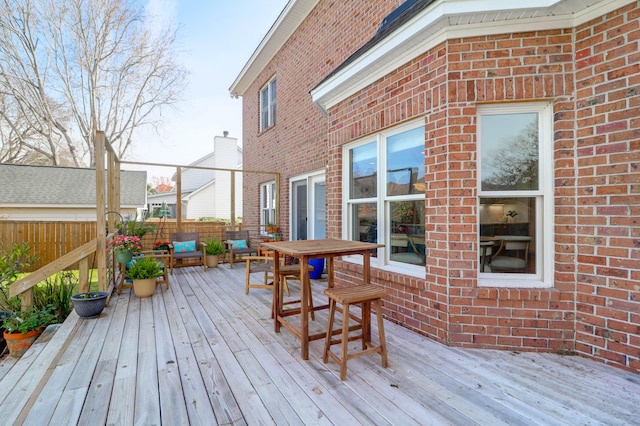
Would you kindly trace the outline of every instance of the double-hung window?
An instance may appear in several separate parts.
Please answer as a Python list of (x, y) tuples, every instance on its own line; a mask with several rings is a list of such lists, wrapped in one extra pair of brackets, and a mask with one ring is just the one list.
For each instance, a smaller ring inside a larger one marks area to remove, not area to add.
[(479, 183), (479, 285), (494, 286), (549, 286), (552, 281), (553, 218), (552, 199), (553, 166), (552, 153), (552, 107), (547, 103), (524, 103), (520, 104), (486, 105), (478, 107)]
[(344, 232), (347, 239), (385, 244), (383, 248), (374, 254), (378, 266), (387, 265), (414, 268), (418, 271), (424, 271), (425, 260), (424, 193), (424, 151), (425, 129), (421, 122), (415, 122), (385, 131), (361, 141), (350, 144), (344, 148), (345, 203), (345, 211), (347, 215)]
[(274, 78), (260, 90), (260, 131), (263, 131), (274, 125), (276, 121), (276, 79)]
[(260, 204), (261, 208), (260, 221), (261, 228), (264, 229), (269, 224), (275, 224), (275, 205), (276, 207), (275, 181), (260, 184)]

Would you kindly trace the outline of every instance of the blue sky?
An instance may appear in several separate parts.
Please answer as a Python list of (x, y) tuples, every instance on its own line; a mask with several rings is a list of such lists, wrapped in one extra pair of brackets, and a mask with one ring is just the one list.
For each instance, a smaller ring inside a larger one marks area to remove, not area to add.
[[(233, 1), (149, 0), (147, 10), (178, 27), (178, 48), (184, 52), (178, 59), (190, 72), (189, 84), (177, 111), (166, 110), (158, 134), (148, 131), (136, 138), (134, 150), (127, 160), (177, 164), (190, 164), (213, 150), (213, 137), (227, 130), (231, 136), (242, 140), (242, 99), (230, 99), (228, 89), (240, 71), (286, 5), (288, 0), (239, 0)], [(176, 170), (149, 168), (149, 180), (154, 176), (170, 176)], [(140, 167), (125, 166), (129, 169)]]

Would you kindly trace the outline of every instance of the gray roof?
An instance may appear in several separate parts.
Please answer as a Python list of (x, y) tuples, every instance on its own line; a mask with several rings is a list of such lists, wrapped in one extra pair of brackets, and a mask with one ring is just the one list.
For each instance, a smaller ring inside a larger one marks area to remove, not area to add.
[[(38, 205), (83, 206), (96, 206), (96, 169), (47, 166), (0, 164), (0, 205), (10, 205), (31, 206)], [(144, 207), (146, 199), (146, 191), (147, 171), (121, 171), (121, 207)]]

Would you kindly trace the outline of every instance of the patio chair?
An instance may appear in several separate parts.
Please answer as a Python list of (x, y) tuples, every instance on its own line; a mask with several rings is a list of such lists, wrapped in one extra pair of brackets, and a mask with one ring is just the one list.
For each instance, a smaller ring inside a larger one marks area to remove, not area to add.
[(490, 260), (490, 267), (492, 272), (521, 273), (528, 273), (528, 263), (530, 243), (531, 237), (510, 237), (517, 240), (509, 240), (506, 236), (502, 236), (502, 240), (499, 248)]
[(250, 238), (248, 230), (241, 230), (239, 231), (225, 231), (224, 245), (227, 251), (230, 265), (230, 268), (233, 268), (233, 264), (236, 256), (258, 256), (258, 251), (257, 247), (253, 247)]
[(199, 232), (184, 232), (182, 233), (174, 233), (170, 234), (170, 243), (169, 247), (170, 257), (170, 273), (172, 276), (174, 267), (178, 264), (184, 267), (187, 262), (191, 265), (202, 265), (205, 272), (207, 269), (205, 243), (200, 241)]

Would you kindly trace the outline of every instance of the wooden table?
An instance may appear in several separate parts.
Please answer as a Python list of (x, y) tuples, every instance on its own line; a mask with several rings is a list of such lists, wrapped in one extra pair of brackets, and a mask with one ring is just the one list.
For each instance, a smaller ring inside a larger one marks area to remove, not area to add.
[[(370, 284), (370, 250), (383, 246), (379, 244), (355, 241), (332, 239), (322, 239), (320, 240), (308, 240), (269, 242), (262, 243), (261, 246), (274, 250), (276, 256), (285, 254), (299, 259), (301, 283), (301, 298), (300, 308), (283, 310), (282, 302), (280, 298), (279, 262), (274, 262), (275, 277), (273, 296), (273, 307), (274, 329), (277, 333), (283, 325), (296, 335), (301, 341), (301, 351), (302, 359), (307, 360), (309, 356), (309, 341), (325, 338), (325, 332), (309, 336), (309, 320), (308, 292), (310, 288), (309, 268), (308, 263), (309, 259), (322, 258), (327, 259), (328, 287), (334, 287), (334, 258), (349, 255), (363, 255), (363, 275), (362, 279), (364, 284)], [(285, 318), (292, 315), (301, 315), (301, 325), (299, 330)], [(328, 308), (328, 304), (313, 307), (313, 311)]]

